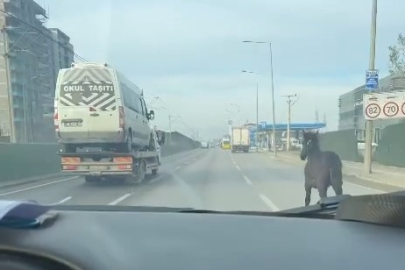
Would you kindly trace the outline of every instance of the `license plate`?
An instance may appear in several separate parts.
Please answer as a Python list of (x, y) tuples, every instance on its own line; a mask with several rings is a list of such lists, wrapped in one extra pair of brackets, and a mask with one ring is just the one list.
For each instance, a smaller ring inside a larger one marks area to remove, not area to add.
[(89, 166), (90, 171), (102, 171), (106, 169), (105, 166)]
[(82, 126), (82, 122), (80, 121), (74, 121), (70, 122), (65, 122), (64, 125), (66, 127), (80, 127)]

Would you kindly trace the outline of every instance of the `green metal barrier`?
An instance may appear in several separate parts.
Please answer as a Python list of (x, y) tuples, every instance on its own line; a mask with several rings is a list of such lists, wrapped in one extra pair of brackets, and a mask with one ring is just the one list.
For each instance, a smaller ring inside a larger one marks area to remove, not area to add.
[(361, 160), (358, 153), (357, 139), (355, 135), (355, 130), (344, 130), (325, 133), (320, 135), (320, 145), (321, 149), (325, 151), (327, 150), (336, 152), (342, 160), (353, 161), (357, 162)]
[[(0, 182), (4, 181), (35, 177), (45, 175), (56, 174), (60, 172), (61, 163), (60, 157), (57, 153), (60, 148), (59, 144), (18, 144), (0, 143)], [(163, 157), (198, 148), (198, 144), (180, 133), (175, 132), (173, 136), (174, 139), (171, 145), (164, 145), (161, 149), (161, 154)]]
[(391, 125), (383, 129), (381, 139), (378, 144), (375, 154), (375, 161), (381, 164), (390, 166), (405, 167), (405, 145), (404, 141), (405, 129), (405, 124), (401, 124)]
[(5, 181), (38, 176), (58, 173), (60, 170), (60, 158), (57, 153), (59, 146), (55, 144), (8, 144), (2, 143), (0, 146), (0, 181)]

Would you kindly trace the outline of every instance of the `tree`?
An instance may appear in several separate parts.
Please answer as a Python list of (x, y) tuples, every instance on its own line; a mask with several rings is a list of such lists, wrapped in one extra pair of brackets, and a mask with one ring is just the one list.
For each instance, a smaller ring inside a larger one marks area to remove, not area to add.
[(397, 45), (391, 46), (389, 46), (389, 70), (390, 74), (398, 73), (401, 72), (405, 72), (405, 37), (401, 34), (399, 34), (397, 40)]

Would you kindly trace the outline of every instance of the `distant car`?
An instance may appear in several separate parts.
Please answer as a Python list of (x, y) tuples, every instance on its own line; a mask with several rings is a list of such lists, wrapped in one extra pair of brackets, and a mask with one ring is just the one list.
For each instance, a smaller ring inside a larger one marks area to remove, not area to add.
[(201, 142), (201, 148), (204, 149), (208, 149), (209, 147), (209, 143), (207, 142)]

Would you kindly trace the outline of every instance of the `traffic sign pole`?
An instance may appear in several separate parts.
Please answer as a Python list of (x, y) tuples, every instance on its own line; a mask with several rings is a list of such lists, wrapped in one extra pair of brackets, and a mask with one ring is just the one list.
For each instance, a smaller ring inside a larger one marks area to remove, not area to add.
[[(366, 123), (365, 149), (364, 156), (364, 168), (366, 174), (372, 174), (372, 152), (373, 130), (373, 123), (371, 120), (367, 120)], [(377, 9), (377, 0), (373, 0), (372, 11), (371, 35), (370, 44), (369, 68), (369, 70), (374, 70), (375, 66), (375, 55), (376, 35), (376, 31)]]

